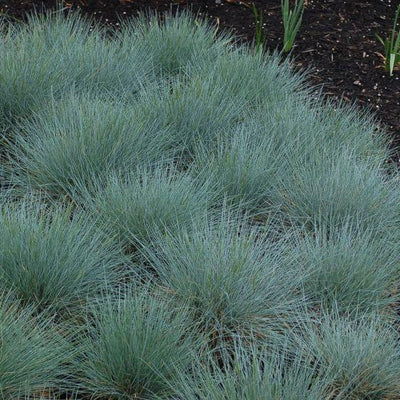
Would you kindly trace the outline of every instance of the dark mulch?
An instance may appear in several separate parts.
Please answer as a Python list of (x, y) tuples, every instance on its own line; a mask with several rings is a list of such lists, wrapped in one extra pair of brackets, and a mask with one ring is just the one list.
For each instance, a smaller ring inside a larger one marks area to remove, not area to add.
[[(400, 69), (391, 77), (383, 70), (382, 48), (375, 38), (376, 33), (382, 36), (388, 35), (392, 26), (394, 14), (398, 1), (390, 0), (308, 0), (301, 28), (292, 54), (297, 68), (312, 68), (311, 79), (314, 84), (323, 85), (325, 93), (336, 98), (342, 97), (347, 102), (357, 102), (361, 107), (366, 106), (375, 110), (380, 120), (386, 124), (389, 132), (393, 134), (396, 143), (400, 146)], [(215, 0), (68, 0), (63, 3), (68, 7), (78, 7), (105, 23), (113, 26), (118, 20), (118, 16), (123, 17), (135, 15), (141, 10), (150, 8), (162, 11), (177, 8), (183, 9), (189, 6), (195, 11), (207, 15), (222, 28), (232, 29), (245, 40), (254, 40), (254, 18), (251, 7), (253, 1), (221, 0), (219, 5)], [(265, 31), (268, 47), (272, 48), (281, 47), (283, 31), (281, 19), (280, 0), (254, 0), (255, 5), (264, 12)], [(20, 19), (35, 7), (39, 10), (43, 4), (46, 8), (55, 7), (57, 0), (0, 0), (0, 10)]]

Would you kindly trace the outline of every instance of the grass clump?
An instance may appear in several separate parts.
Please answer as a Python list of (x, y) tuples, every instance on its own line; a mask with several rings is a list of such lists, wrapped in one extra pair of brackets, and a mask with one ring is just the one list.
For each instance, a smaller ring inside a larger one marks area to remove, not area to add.
[(179, 302), (187, 303), (214, 346), (221, 340), (235, 336), (248, 337), (253, 332), (261, 338), (271, 338), (284, 332), (297, 317), (296, 313), (304, 304), (304, 300), (299, 291), (303, 277), (297, 275), (287, 266), (289, 258), (285, 259), (285, 242), (272, 243), (266, 234), (260, 231), (246, 227), (246, 221), (227, 212), (220, 218), (209, 217), (207, 221), (197, 225), (191, 232), (171, 232), (163, 239), (156, 242), (154, 250), (149, 249), (150, 262), (159, 278), (160, 284), (168, 289)]
[(209, 185), (203, 184), (193, 178), (190, 173), (184, 172), (180, 173), (175, 170), (173, 166), (167, 167), (163, 165), (152, 168), (139, 168), (134, 172), (126, 176), (113, 175), (107, 182), (105, 186), (101, 187), (103, 182), (99, 183), (95, 196), (88, 195), (82, 202), (87, 205), (91, 204), (90, 208), (104, 226), (109, 227), (110, 234), (117, 237), (124, 246), (145, 247), (150, 245), (152, 241), (167, 231), (174, 231), (189, 227), (203, 216), (207, 212), (209, 194), (207, 189)]
[(5, 399), (33, 398), (41, 393), (52, 393), (68, 389), (65, 379), (69, 372), (67, 368), (67, 362), (71, 360), (71, 356), (74, 351), (68, 343), (66, 339), (62, 337), (53, 324), (51, 319), (42, 318), (36, 319), (32, 317), (32, 310), (28, 308), (20, 308), (17, 300), (12, 296), (8, 295), (3, 291), (0, 301), (0, 331), (1, 335), (0, 350), (0, 396)]
[(398, 337), (397, 333), (383, 321), (375, 317), (365, 316), (360, 315), (356, 320), (338, 317), (334, 311), (331, 315), (327, 314), (313, 327), (305, 328), (304, 351), (317, 367), (326, 372), (330, 382), (331, 398), (340, 399), (397, 399), (399, 395), (399, 376), (400, 372), (398, 358), (399, 354)]
[(28, 201), (22, 203), (2, 205), (0, 215), (0, 274), (2, 291), (10, 290), (22, 303), (31, 305), (38, 311), (45, 311), (57, 314), (61, 317), (75, 318), (80, 315), (82, 307), (89, 298), (94, 298), (107, 288), (107, 284), (112, 284), (123, 278), (119, 269), (123, 261), (119, 248), (98, 229), (93, 227), (93, 222), (83, 214), (76, 214), (71, 218), (71, 211), (58, 208), (49, 210), (42, 204)]
[(10, 170), (11, 182), (27, 191), (41, 191), (54, 198), (59, 198), (67, 195), (72, 198), (82, 191), (90, 189), (92, 181), (96, 179), (106, 179), (111, 172), (126, 172), (140, 165), (147, 165), (164, 158), (168, 156), (169, 139), (166, 129), (160, 129), (157, 123), (141, 116), (135, 109), (118, 102), (108, 102), (86, 96), (81, 97), (72, 94), (61, 101), (57, 102), (31, 119), (23, 122), (15, 139)]
[(360, 109), (356, 104), (348, 105), (344, 101), (336, 102), (326, 99), (320, 104), (317, 103), (314, 112), (310, 112), (312, 118), (316, 119), (313, 125), (313, 131), (320, 145), (323, 144), (333, 152), (347, 150), (351, 149), (355, 160), (365, 162), (373, 168), (381, 168), (391, 156), (392, 150), (390, 150), (391, 138), (385, 132), (385, 128), (377, 121), (376, 116), (367, 109)]
[(98, 302), (90, 311), (91, 317), (87, 325), (88, 333), (86, 338), (81, 344), (81, 353), (77, 367), (80, 390), (96, 398), (122, 399), (131, 398), (139, 399), (168, 398), (172, 391), (170, 385), (176, 378), (179, 371), (185, 370), (189, 366), (192, 352), (196, 349), (190, 331), (191, 321), (184, 309), (178, 309), (175, 304), (159, 294), (151, 293), (148, 289), (138, 288), (131, 292), (127, 290), (114, 297), (108, 297)]
[(202, 360), (198, 360), (194, 366), (194, 378), (182, 374), (180, 384), (176, 385), (179, 398), (189, 400), (202, 399), (223, 400), (227, 399), (238, 400), (257, 400), (261, 399), (276, 400), (298, 400), (302, 399), (315, 400), (325, 399), (327, 382), (323, 376), (319, 376), (314, 368), (304, 365), (299, 358), (295, 358), (276, 348), (268, 349), (252, 347), (248, 348), (236, 343), (233, 351), (223, 349), (220, 361), (226, 368), (222, 371), (213, 359), (207, 360), (207, 364)]
[(349, 220), (363, 228), (372, 226), (376, 229), (387, 229), (397, 221), (397, 191), (394, 186), (397, 179), (390, 179), (379, 169), (370, 165), (366, 162), (356, 161), (351, 152), (347, 151), (342, 153), (332, 155), (324, 152), (317, 152), (309, 159), (295, 156), (289, 159), (289, 165), (286, 176), (282, 177), (276, 201), (280, 206), (284, 217), (290, 219), (293, 223), (306, 226), (311, 229), (325, 227), (328, 231), (342, 226)]
[(110, 95), (126, 91), (132, 94), (136, 93), (144, 81), (152, 76), (152, 67), (150, 57), (139, 49), (138, 42), (131, 38), (129, 49), (123, 48), (120, 42), (107, 38), (104, 30), (97, 24), (75, 13), (64, 16), (61, 9), (54, 12), (49, 11), (43, 14), (34, 14), (29, 17), (28, 24), (3, 25), (0, 44), (3, 56), (0, 61), (0, 88), (4, 94), (0, 100), (0, 122), (16, 119), (32, 115), (32, 112), (42, 109), (52, 97), (60, 98), (73, 85), (79, 93), (88, 91), (94, 94)]
[(331, 312), (336, 310), (343, 315), (357, 315), (361, 312), (365, 314), (379, 312), (388, 313), (391, 307), (397, 300), (396, 289), (399, 272), (399, 266), (397, 252), (397, 246), (387, 238), (383, 237), (372, 229), (364, 230), (350, 223), (342, 227), (331, 230), (328, 234), (326, 226), (318, 229), (311, 235), (306, 235), (295, 247), (297, 264), (302, 268), (299, 272), (306, 275), (304, 282), (305, 295), (309, 298), (315, 309), (321, 308), (326, 312)]
[(210, 146), (218, 136), (218, 132), (230, 132), (235, 124), (245, 116), (245, 104), (239, 103), (225, 95), (223, 87), (215, 86), (211, 80), (207, 81), (198, 77), (189, 78), (183, 74), (170, 79), (167, 83), (163, 81), (156, 90), (153, 86), (148, 90), (143, 90), (137, 105), (140, 113), (150, 120), (157, 120), (161, 127), (168, 128), (168, 133), (181, 163), (191, 162), (196, 144), (201, 143)]
[(262, 99), (250, 116), (253, 134), (265, 137), (273, 137), (274, 142), (287, 149), (286, 160), (295, 163), (312, 163), (317, 154), (323, 154), (324, 160), (333, 160), (345, 151), (354, 162), (364, 162), (373, 169), (381, 168), (386, 164), (391, 153), (388, 147), (390, 141), (388, 136), (384, 134), (381, 127), (370, 113), (360, 110), (354, 105), (350, 106), (341, 102), (334, 102), (322, 97), (320, 92), (312, 93), (303, 90), (295, 93), (288, 92), (280, 98), (275, 93)]
[(271, 192), (275, 192), (275, 188), (279, 182), (279, 178), (284, 172), (286, 151), (280, 147), (272, 133), (263, 135), (259, 134), (257, 123), (244, 123), (230, 136), (221, 134), (214, 151), (210, 151), (209, 146), (199, 145), (195, 152), (195, 169), (199, 171), (199, 175), (214, 182), (216, 200), (222, 203), (227, 201), (233, 205), (242, 207), (252, 214), (266, 214), (273, 208), (270, 200)]
[(120, 41), (123, 45), (121, 49), (129, 49), (133, 40), (140, 44), (140, 50), (150, 56), (156, 74), (163, 76), (170, 76), (181, 72), (184, 67), (191, 64), (196, 64), (205, 59), (212, 63), (214, 57), (226, 48), (232, 40), (231, 36), (226, 33), (217, 33), (217, 29), (202, 18), (196, 17), (189, 12), (181, 11), (178, 18), (171, 13), (143, 15), (122, 23), (122, 29), (118, 36)]
[[(214, 88), (223, 88), (224, 97), (233, 99), (238, 104), (246, 105), (246, 109), (251, 112), (258, 110), (260, 103), (267, 102), (269, 108), (275, 105), (284, 105), (286, 99), (295, 93), (306, 89), (305, 75), (291, 73), (291, 65), (289, 59), (283, 60), (275, 52), (271, 53), (255, 52), (249, 47), (241, 46), (229, 50), (225, 48), (219, 52), (212, 62), (207, 59), (203, 59), (186, 67), (185, 72), (191, 77), (200, 76), (202, 81), (209, 82)], [(268, 108), (262, 111), (268, 113)]]
[(0, 62), (0, 89), (3, 94), (0, 100), (0, 122), (2, 129), (20, 117), (29, 116), (33, 110), (40, 109), (48, 100), (52, 92), (58, 94), (62, 90), (63, 80), (62, 72), (54, 68), (54, 55), (49, 51), (42, 51), (42, 39), (31, 25), (24, 25), (18, 26), (1, 24), (0, 45), (2, 56)]

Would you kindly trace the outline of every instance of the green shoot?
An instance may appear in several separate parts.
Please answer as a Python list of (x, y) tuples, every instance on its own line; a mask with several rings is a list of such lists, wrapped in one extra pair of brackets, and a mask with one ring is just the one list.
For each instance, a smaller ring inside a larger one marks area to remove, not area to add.
[(294, 10), (290, 9), (289, 0), (281, 0), (281, 5), (283, 21), (284, 29), (284, 35), (283, 48), (284, 52), (289, 52), (292, 48), (297, 34), (301, 25), (304, 8), (304, 0), (295, 0)]
[(390, 38), (382, 39), (378, 34), (376, 36), (379, 42), (383, 45), (385, 49), (385, 53), (384, 57), (385, 61), (385, 70), (389, 72), (390, 76), (393, 76), (393, 71), (395, 66), (400, 63), (400, 29), (397, 30), (397, 24), (400, 13), (400, 4), (396, 10), (393, 26)]
[(263, 13), (262, 9), (258, 10), (255, 4), (253, 2), (252, 8), (254, 16), (255, 24), (255, 48), (257, 52), (261, 49), (263, 45), (266, 41), (266, 37), (264, 32), (263, 29)]

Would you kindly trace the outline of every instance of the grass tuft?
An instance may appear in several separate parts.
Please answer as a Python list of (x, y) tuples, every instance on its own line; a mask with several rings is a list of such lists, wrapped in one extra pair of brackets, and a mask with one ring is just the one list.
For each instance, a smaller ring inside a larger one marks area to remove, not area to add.
[(19, 399), (25, 397), (30, 398), (39, 397), (41, 393), (56, 393), (60, 390), (67, 390), (65, 378), (68, 374), (67, 362), (71, 361), (71, 357), (75, 351), (68, 343), (66, 339), (62, 337), (51, 319), (46, 319), (42, 317), (38, 320), (32, 317), (32, 310), (28, 308), (20, 308), (18, 302), (13, 296), (7, 295), (7, 291), (3, 291), (0, 300), (0, 331), (1, 335), (0, 350), (0, 397), (10, 399)]
[(3, 204), (0, 213), (0, 274), (2, 291), (11, 290), (23, 304), (34, 306), (37, 311), (46, 311), (64, 318), (76, 318), (82, 313), (81, 308), (89, 298), (94, 298), (107, 288), (107, 284), (114, 284), (123, 277), (120, 271), (123, 258), (118, 247), (98, 229), (94, 228), (92, 220), (81, 213), (71, 216), (70, 210), (58, 208), (51, 210), (41, 204), (29, 201), (24, 203)]
[(190, 319), (184, 309), (178, 309), (175, 304), (162, 296), (150, 292), (146, 289), (137, 288), (130, 294), (128, 290), (114, 297), (108, 297), (98, 302), (89, 312), (92, 316), (88, 322), (88, 333), (86, 338), (81, 344), (81, 355), (77, 368), (80, 391), (96, 398), (123, 399), (131, 398), (152, 399), (156, 396), (169, 399), (172, 391), (169, 385), (176, 379), (178, 371), (187, 370), (195, 347), (190, 331), (191, 324)]
[(326, 312), (338, 311), (342, 315), (357, 315), (361, 313), (373, 313), (377, 311), (388, 313), (397, 300), (397, 282), (399, 274), (398, 252), (397, 247), (390, 239), (383, 237), (373, 229), (364, 230), (349, 223), (343, 227), (331, 230), (328, 234), (326, 226), (318, 229), (310, 235), (306, 234), (302, 240), (295, 245), (296, 261), (300, 268), (299, 273), (305, 273), (304, 289), (306, 297), (309, 298), (315, 310), (321, 308)]
[(215, 218), (211, 217), (199, 224), (190, 232), (170, 232), (155, 243), (154, 249), (148, 249), (150, 262), (159, 277), (161, 285), (166, 287), (179, 302), (187, 303), (214, 346), (220, 341), (238, 335), (247, 338), (252, 332), (262, 338), (271, 338), (284, 332), (297, 317), (297, 313), (305, 303), (299, 290), (303, 277), (297, 274), (286, 265), (290, 258), (285, 259), (288, 244), (283, 240), (278, 243), (272, 243), (266, 234), (256, 229), (249, 228), (244, 220), (226, 211), (222, 217)]
[(360, 315), (356, 320), (338, 317), (335, 312), (330, 315), (326, 314), (314, 327), (310, 325), (305, 329), (304, 350), (307, 357), (325, 373), (330, 381), (331, 393), (331, 398), (348, 400), (365, 399), (386, 399), (393, 400), (399, 398), (400, 387), (398, 383), (400, 371), (398, 360), (399, 355), (398, 336), (396, 332), (383, 321), (373, 317)]
[(96, 179), (106, 179), (111, 172), (127, 172), (141, 165), (148, 165), (167, 157), (170, 142), (167, 128), (160, 128), (157, 122), (144, 117), (135, 109), (119, 102), (104, 101), (88, 96), (78, 96), (71, 94), (61, 101), (55, 103), (31, 119), (23, 122), (16, 136), (9, 173), (11, 182), (25, 191), (42, 191), (55, 199), (64, 196), (74, 197), (82, 191), (90, 189), (92, 181)]
[(236, 342), (233, 351), (224, 349), (219, 363), (227, 367), (222, 371), (214, 360), (209, 360), (205, 363), (202, 359), (197, 360), (193, 367), (194, 372), (193, 376), (181, 375), (181, 381), (177, 388), (178, 397), (186, 400), (204, 399), (223, 400), (227, 399), (238, 400), (257, 400), (261, 399), (278, 400), (299, 400), (303, 399), (318, 400), (325, 398), (327, 381), (322, 375), (318, 376), (316, 370), (303, 364), (299, 358), (295, 359), (276, 348), (270, 349), (258, 349), (253, 346), (249, 349)]
[(137, 171), (126, 176), (112, 175), (103, 187), (104, 182), (100, 182), (94, 197), (91, 193), (81, 202), (86, 204), (103, 225), (109, 227), (110, 234), (117, 237), (124, 246), (149, 246), (153, 240), (167, 231), (176, 231), (190, 226), (200, 220), (207, 211), (209, 194), (209, 185), (200, 183), (192, 178), (191, 174), (185, 172), (181, 173), (174, 170), (173, 166), (160, 165), (154, 168), (138, 168)]
[(388, 229), (390, 225), (397, 223), (398, 204), (397, 200), (398, 194), (396, 187), (397, 178), (389, 179), (384, 172), (366, 162), (357, 161), (352, 152), (346, 151), (342, 153), (328, 154), (324, 152), (315, 152), (311, 158), (295, 156), (291, 159), (289, 153), (289, 165), (286, 176), (282, 177), (282, 181), (279, 185), (279, 192), (275, 201), (280, 205), (284, 217), (289, 219), (296, 224), (308, 226), (311, 230), (325, 228), (329, 231), (345, 225), (348, 221), (364, 229), (370, 226), (374, 229)]
[(156, 74), (163, 76), (170, 76), (178, 73), (189, 64), (195, 64), (206, 59), (210, 62), (233, 41), (232, 36), (226, 32), (217, 32), (217, 27), (211, 26), (209, 22), (186, 11), (181, 11), (177, 16), (171, 12), (162, 14), (150, 13), (122, 22), (121, 33), (117, 33), (118, 38), (122, 45), (122, 50), (130, 49), (133, 41), (140, 46), (138, 51), (150, 56)]

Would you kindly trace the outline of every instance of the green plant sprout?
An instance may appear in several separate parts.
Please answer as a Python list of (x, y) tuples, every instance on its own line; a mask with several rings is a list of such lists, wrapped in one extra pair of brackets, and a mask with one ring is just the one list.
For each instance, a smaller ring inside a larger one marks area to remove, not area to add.
[(262, 47), (263, 45), (266, 41), (266, 36), (263, 30), (263, 13), (262, 9), (258, 10), (255, 4), (253, 2), (252, 7), (255, 23), (255, 47), (256, 51), (259, 51)]
[(295, 4), (293, 10), (290, 7), (289, 0), (281, 0), (281, 6), (283, 21), (284, 29), (284, 33), (283, 48), (284, 52), (288, 52), (292, 49), (295, 39), (300, 27), (302, 22), (302, 18), (304, 10), (304, 0), (295, 1)]
[(378, 40), (384, 47), (385, 49), (385, 55), (383, 56), (385, 61), (385, 70), (389, 72), (390, 76), (393, 76), (393, 71), (395, 66), (400, 63), (400, 27), (397, 31), (397, 24), (400, 13), (400, 4), (396, 10), (393, 26), (390, 38), (383, 39), (379, 35), (375, 34)]

